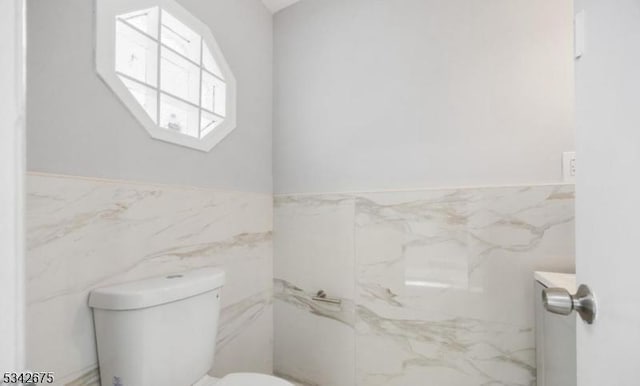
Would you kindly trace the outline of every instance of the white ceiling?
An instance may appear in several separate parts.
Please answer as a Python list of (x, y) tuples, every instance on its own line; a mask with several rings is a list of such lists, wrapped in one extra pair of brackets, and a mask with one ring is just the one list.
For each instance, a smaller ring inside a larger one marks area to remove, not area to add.
[(300, 0), (262, 0), (265, 5), (272, 13), (276, 13), (282, 9), (287, 7), (299, 1)]

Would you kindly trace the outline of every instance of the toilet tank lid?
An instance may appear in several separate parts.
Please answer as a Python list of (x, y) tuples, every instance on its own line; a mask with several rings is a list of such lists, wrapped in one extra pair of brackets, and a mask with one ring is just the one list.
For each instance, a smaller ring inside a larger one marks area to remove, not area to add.
[(184, 299), (221, 288), (226, 280), (224, 271), (214, 268), (205, 268), (196, 270), (167, 275), (95, 289), (91, 291), (89, 299), (89, 307), (108, 310), (131, 310), (151, 307)]

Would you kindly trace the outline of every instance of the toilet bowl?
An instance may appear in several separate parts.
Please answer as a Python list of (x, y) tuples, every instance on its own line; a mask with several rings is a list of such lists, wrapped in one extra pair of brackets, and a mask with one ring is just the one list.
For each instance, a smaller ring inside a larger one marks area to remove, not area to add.
[(234, 373), (218, 379), (206, 375), (214, 362), (220, 305), (220, 292), (225, 280), (224, 272), (219, 269), (207, 268), (106, 287), (93, 290), (89, 298), (89, 306), (93, 309), (101, 382), (103, 386), (294, 386), (289, 382), (270, 375), (250, 373)]
[(226, 376), (221, 379), (219, 379), (208, 376), (192, 386), (268, 386), (293, 386), (292, 384), (282, 379), (273, 376), (253, 373), (234, 373)]

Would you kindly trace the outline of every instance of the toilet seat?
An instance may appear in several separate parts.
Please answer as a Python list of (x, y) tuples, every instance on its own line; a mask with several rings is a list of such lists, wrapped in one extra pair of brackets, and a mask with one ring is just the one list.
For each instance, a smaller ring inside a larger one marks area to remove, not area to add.
[(289, 382), (284, 380), (270, 375), (253, 373), (232, 373), (219, 380), (211, 377), (207, 376), (193, 386), (269, 386), (294, 386)]

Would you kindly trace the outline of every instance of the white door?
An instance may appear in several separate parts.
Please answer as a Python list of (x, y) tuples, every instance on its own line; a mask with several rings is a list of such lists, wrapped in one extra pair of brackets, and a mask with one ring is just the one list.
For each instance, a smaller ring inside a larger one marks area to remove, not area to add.
[(0, 0), (0, 343), (0, 384), (4, 372), (18, 371), (22, 370), (23, 354), (23, 341), (22, 337), (23, 323), (22, 233), (21, 229), (22, 217), (22, 180), (24, 172), (23, 160), (24, 112), (23, 61), (24, 55), (22, 40), (23, 14), (23, 0)]
[(575, 0), (576, 13), (584, 8), (586, 17), (586, 45), (583, 57), (576, 62), (577, 136), (577, 151), (578, 167), (576, 216), (577, 224), (577, 280), (590, 286), (598, 301), (598, 314), (593, 326), (578, 322), (577, 341), (578, 386), (640, 386), (640, 247), (640, 0)]

